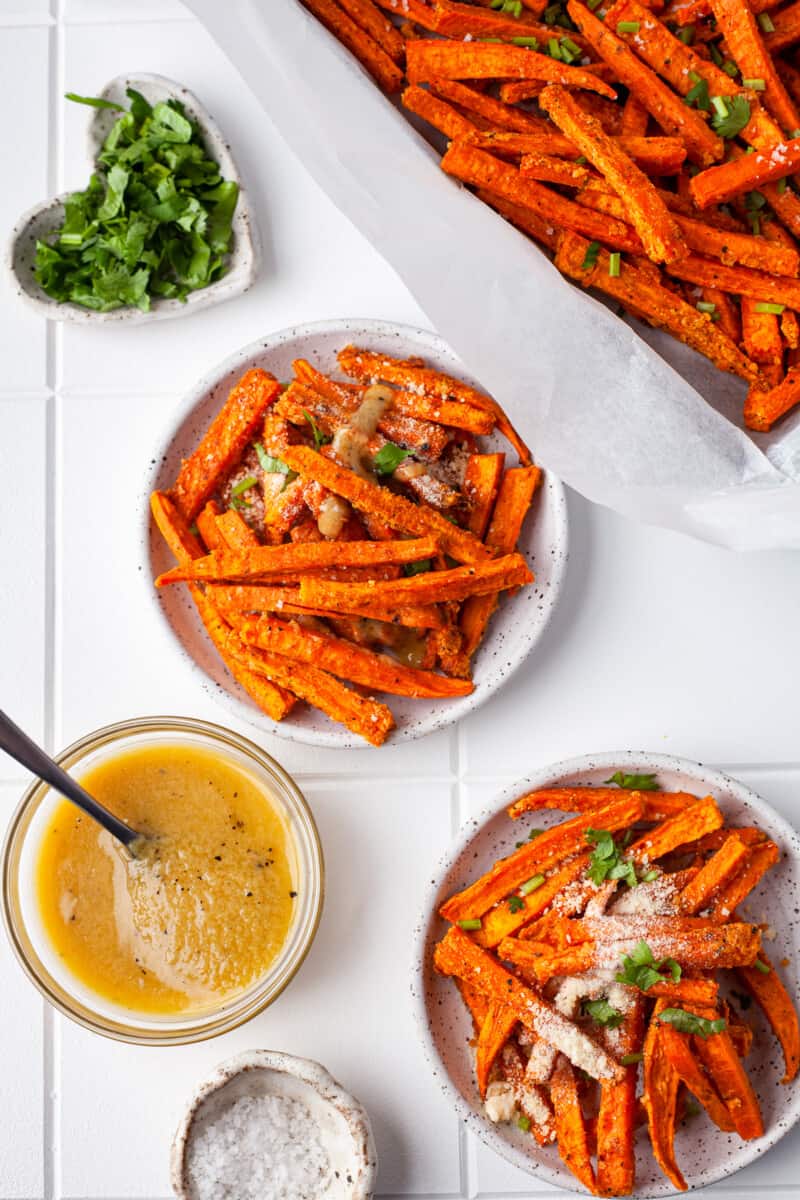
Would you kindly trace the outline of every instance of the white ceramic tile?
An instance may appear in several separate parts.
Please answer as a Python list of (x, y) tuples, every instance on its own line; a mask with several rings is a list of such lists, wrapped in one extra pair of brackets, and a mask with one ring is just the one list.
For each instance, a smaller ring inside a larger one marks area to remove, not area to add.
[[(0, 671), (4, 706), (30, 735), (41, 740), (45, 735), (46, 514), (48, 491), (47, 439), (47, 398), (33, 395), (17, 399), (0, 396), (0, 472), (4, 494), (0, 528)], [(22, 770), (0, 751), (0, 780), (20, 778)]]
[[(176, 79), (193, 89), (225, 131), (253, 197), (253, 205), (263, 244), (262, 269), (258, 282), (245, 296), (194, 316), (123, 330), (68, 326), (64, 331), (64, 383), (67, 388), (115, 393), (134, 377), (142, 390), (156, 389), (176, 398), (220, 359), (263, 334), (296, 323), (336, 316), (389, 315), (400, 321), (427, 323), (396, 275), (336, 209), (277, 137), (231, 64), (198, 24), (182, 22), (160, 25), (141, 22), (126, 26), (124, 38), (111, 38), (105, 25), (76, 25), (66, 28), (66, 77), (69, 87), (84, 93), (96, 92), (111, 77), (138, 64)], [(66, 116), (66, 186), (84, 186), (88, 172), (85, 145), (86, 111), (72, 105)]]
[[(44, 1099), (43, 1038), (43, 1002), (18, 965), (6, 940), (3, 936), (0, 940), (0, 979), (2, 983), (2, 1032), (0, 1039), (3, 1066), (0, 1072), (0, 1112), (4, 1115), (0, 1125), (0, 1195), (5, 1200), (34, 1200), (43, 1194)], [(23, 787), (3, 783), (0, 787), (0, 818), (4, 826), (18, 801)]]
[(64, 0), (64, 20), (68, 23), (76, 22), (97, 23), (108, 25), (117, 25), (121, 22), (142, 21), (152, 21), (193, 20), (193, 16), (179, 0)]
[(0, 0), (0, 27), (7, 25), (17, 25), (52, 24), (50, 0)]
[(469, 773), (523, 775), (528, 768), (578, 754), (615, 749), (647, 749), (705, 761), (794, 762), (798, 758), (796, 685), (791, 665), (800, 656), (800, 623), (797, 619), (800, 557), (792, 552), (739, 556), (667, 531), (636, 524), (571, 494), (570, 560), (561, 603), (543, 640), (506, 689), (463, 723)]
[[(7, 121), (4, 148), (3, 184), (0, 190), (0, 234), (4, 240), (23, 213), (48, 194), (48, 100), (50, 93), (48, 47), (49, 31), (46, 27), (18, 28), (4, 23), (24, 4), (20, 1), (0, 11), (0, 110), (14, 121)], [(45, 322), (26, 308), (16, 297), (5, 272), (0, 272), (0, 306), (3, 316), (0, 326), (0, 361), (3, 365), (0, 392), (41, 389), (47, 382), (45, 343)], [(40, 7), (35, 4), (30, 6), (32, 17)]]
[[(167, 1194), (168, 1144), (183, 1102), (197, 1080), (217, 1062), (247, 1047), (279, 1049), (319, 1060), (365, 1103), (373, 1122), (380, 1159), (379, 1195), (446, 1196), (460, 1191), (456, 1119), (436, 1088), (418, 1045), (408, 1001), (410, 942), (419, 894), (431, 867), (450, 837), (450, 795), (436, 785), (407, 787), (402, 780), (382, 785), (378, 795), (369, 782), (315, 781), (307, 790), (320, 830), (326, 854), (327, 895), (322, 923), (309, 957), (289, 989), (270, 1009), (243, 1028), (212, 1043), (171, 1050), (139, 1050), (94, 1038), (66, 1022), (62, 1030), (63, 1056), (61, 1194), (95, 1200), (110, 1196), (143, 1198)], [(86, 1120), (86, 1096), (91, 1095), (92, 1120)]]

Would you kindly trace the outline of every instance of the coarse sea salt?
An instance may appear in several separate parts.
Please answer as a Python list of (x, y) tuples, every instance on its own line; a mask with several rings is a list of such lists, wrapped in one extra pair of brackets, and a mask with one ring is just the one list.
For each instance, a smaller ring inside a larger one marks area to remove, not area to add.
[(331, 1164), (310, 1110), (299, 1100), (277, 1095), (241, 1096), (190, 1133), (187, 1156), (187, 1173), (191, 1200), (316, 1200), (325, 1195), (332, 1181)]

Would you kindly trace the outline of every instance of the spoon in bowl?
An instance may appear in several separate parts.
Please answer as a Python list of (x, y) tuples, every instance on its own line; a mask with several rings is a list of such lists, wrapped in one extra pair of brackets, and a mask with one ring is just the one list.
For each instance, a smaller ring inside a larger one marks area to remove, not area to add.
[(31, 772), (81, 809), (97, 822), (122, 844), (129, 854), (136, 858), (135, 844), (144, 838), (120, 820), (84, 790), (79, 784), (24, 733), (4, 712), (0, 709), (0, 748)]

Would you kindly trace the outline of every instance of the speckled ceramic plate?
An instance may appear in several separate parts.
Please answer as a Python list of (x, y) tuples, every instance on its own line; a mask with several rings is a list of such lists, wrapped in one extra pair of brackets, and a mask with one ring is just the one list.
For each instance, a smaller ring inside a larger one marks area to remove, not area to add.
[[(105, 325), (133, 324), (182, 316), (232, 298), (248, 289), (256, 278), (259, 262), (259, 243), (248, 197), (227, 142), (214, 120), (189, 89), (160, 75), (139, 73), (115, 77), (102, 90), (99, 96), (127, 107), (126, 88), (137, 89), (151, 104), (171, 99), (179, 100), (203, 132), (209, 153), (218, 162), (223, 178), (239, 183), (240, 192), (232, 223), (233, 240), (225, 274), (207, 287), (192, 292), (183, 300), (154, 298), (147, 313), (130, 305), (105, 312), (96, 312), (76, 304), (56, 301), (45, 293), (36, 281), (33, 272), (37, 240), (48, 236), (63, 222), (66, 193), (38, 204), (20, 217), (7, 242), (4, 266), (20, 299), (42, 315), (50, 319), (80, 324)], [(120, 113), (112, 110), (87, 108), (88, 131), (86, 184), (97, 154)]]
[[(548, 473), (525, 523), (521, 548), (537, 578), (534, 584), (504, 599), (475, 660), (475, 692), (450, 702), (387, 697), (398, 724), (391, 741), (416, 738), (454, 723), (487, 700), (510, 677), (542, 635), (558, 596), (565, 570), (567, 551), (567, 515), (563, 485)], [(351, 319), (293, 327), (268, 336), (234, 354), (199, 382), (185, 399), (167, 435), (141, 502), (145, 511), (150, 490), (172, 486), (181, 462), (194, 448), (238, 377), (256, 365), (283, 379), (291, 376), (291, 361), (301, 356), (325, 372), (336, 371), (336, 352), (351, 341), (394, 356), (420, 355), (436, 367), (470, 380), (462, 364), (436, 334), (374, 320)], [(259, 710), (226, 671), (206, 635), (185, 588), (171, 587), (158, 592), (149, 586), (149, 597), (174, 634), (176, 644), (196, 671), (203, 687), (237, 716), (265, 730), (301, 742), (330, 747), (357, 747), (366, 743), (308, 706), (277, 724)], [(148, 517), (143, 530), (142, 556), (148, 581), (174, 564), (170, 554)]]
[[(464, 826), (451, 853), (438, 867), (427, 894), (416, 938), (412, 990), (421, 1039), (438, 1083), (469, 1128), (490, 1147), (519, 1168), (547, 1182), (578, 1193), (584, 1191), (561, 1162), (555, 1147), (542, 1148), (514, 1125), (494, 1125), (485, 1118), (474, 1080), (471, 1021), (452, 981), (437, 975), (432, 966), (433, 948), (448, 926), (436, 915), (441, 901), (476, 879), (533, 827), (548, 827), (565, 819), (564, 814), (542, 811), (512, 822), (505, 807), (521, 794), (542, 787), (575, 784), (600, 784), (618, 770), (628, 773), (656, 772), (663, 791), (683, 790), (715, 796), (728, 820), (735, 824), (756, 824), (768, 833), (781, 848), (782, 858), (740, 910), (753, 921), (769, 923), (777, 932), (777, 940), (768, 947), (773, 961), (789, 960), (781, 976), (792, 995), (798, 998), (798, 955), (800, 951), (800, 836), (754, 792), (721, 773), (679, 758), (646, 753), (622, 752), (582, 757), (539, 769), (495, 797), (492, 806)], [(782, 1053), (755, 1004), (746, 1014), (755, 1027), (757, 1044), (745, 1064), (762, 1106), (766, 1132), (762, 1138), (747, 1142), (718, 1130), (703, 1113), (680, 1126), (676, 1138), (676, 1157), (690, 1188), (702, 1188), (732, 1175), (771, 1148), (800, 1118), (800, 1085), (782, 1085)], [(653, 1160), (645, 1130), (638, 1131), (636, 1197), (664, 1197), (676, 1193)]]

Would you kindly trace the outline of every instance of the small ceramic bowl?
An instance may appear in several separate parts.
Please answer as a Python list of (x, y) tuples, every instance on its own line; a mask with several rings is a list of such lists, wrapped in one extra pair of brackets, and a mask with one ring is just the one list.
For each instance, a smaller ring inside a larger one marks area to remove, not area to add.
[(171, 1155), (171, 1182), (178, 1200), (196, 1200), (188, 1173), (188, 1154), (193, 1135), (228, 1105), (243, 1097), (279, 1096), (301, 1101), (308, 1108), (334, 1172), (332, 1183), (324, 1194), (327, 1200), (368, 1200), (373, 1194), (377, 1172), (377, 1156), (368, 1115), (361, 1104), (341, 1087), (321, 1065), (313, 1061), (274, 1051), (255, 1050), (242, 1053), (221, 1064), (195, 1089), (173, 1140)]
[[(59, 302), (47, 295), (36, 281), (33, 272), (37, 240), (45, 238), (61, 225), (64, 217), (64, 204), (69, 192), (36, 205), (23, 215), (12, 230), (5, 252), (4, 267), (19, 298), (40, 314), (50, 319), (80, 324), (128, 325), (186, 315), (232, 298), (246, 291), (254, 282), (259, 266), (259, 243), (248, 197), (227, 142), (215, 122), (191, 91), (179, 84), (157, 74), (139, 74), (114, 77), (99, 94), (103, 98), (127, 107), (126, 89), (130, 87), (138, 91), (152, 104), (172, 99), (179, 100), (201, 129), (210, 155), (218, 162), (223, 178), (239, 183), (239, 197), (233, 220), (233, 240), (225, 274), (209, 286), (189, 293), (186, 300), (153, 298), (148, 313), (131, 305), (106, 312), (97, 312), (69, 302)], [(88, 158), (85, 187), (99, 151), (119, 113), (109, 109), (87, 109), (91, 116), (88, 128)]]

